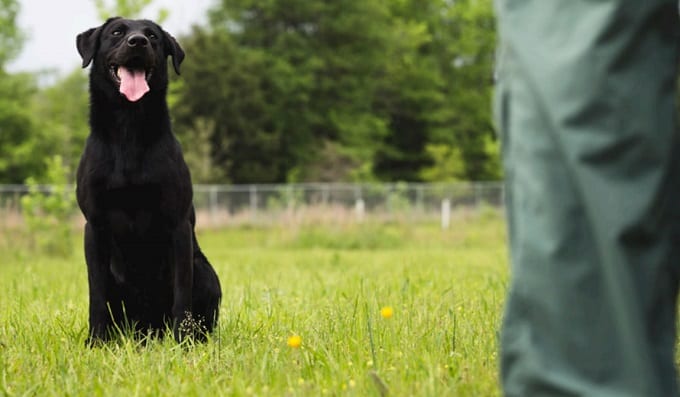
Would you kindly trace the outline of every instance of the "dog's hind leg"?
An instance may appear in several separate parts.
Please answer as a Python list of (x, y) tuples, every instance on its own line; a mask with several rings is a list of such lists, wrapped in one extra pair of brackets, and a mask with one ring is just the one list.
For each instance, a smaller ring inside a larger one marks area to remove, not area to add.
[(217, 324), (221, 297), (221, 287), (217, 275), (207, 259), (196, 245), (195, 247), (194, 266), (193, 300), (192, 305), (193, 312), (203, 329), (203, 335), (207, 332), (212, 332)]

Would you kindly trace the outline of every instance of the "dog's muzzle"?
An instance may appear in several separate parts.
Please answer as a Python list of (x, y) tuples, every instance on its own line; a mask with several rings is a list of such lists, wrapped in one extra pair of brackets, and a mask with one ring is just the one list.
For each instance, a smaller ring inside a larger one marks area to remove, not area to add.
[(130, 102), (135, 102), (141, 99), (150, 89), (148, 83), (154, 71), (153, 67), (147, 66), (153, 58), (152, 50), (149, 47), (149, 41), (146, 36), (139, 34), (131, 34), (122, 45), (118, 52), (119, 56), (115, 57), (126, 60), (119, 62), (111, 62), (109, 66), (111, 75), (114, 81), (118, 84), (120, 93)]

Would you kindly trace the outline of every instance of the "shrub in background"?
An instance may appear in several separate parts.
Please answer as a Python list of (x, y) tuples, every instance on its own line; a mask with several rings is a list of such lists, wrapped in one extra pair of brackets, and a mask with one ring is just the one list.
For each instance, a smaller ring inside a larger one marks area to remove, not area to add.
[(45, 254), (64, 257), (72, 256), (74, 244), (74, 234), (72, 218), (76, 208), (74, 191), (67, 179), (68, 171), (64, 165), (61, 156), (54, 156), (46, 161), (47, 171), (45, 181), (46, 185), (41, 185), (32, 177), (25, 180), (30, 192), (21, 198), (21, 205), (22, 215), (27, 229), (30, 248)]

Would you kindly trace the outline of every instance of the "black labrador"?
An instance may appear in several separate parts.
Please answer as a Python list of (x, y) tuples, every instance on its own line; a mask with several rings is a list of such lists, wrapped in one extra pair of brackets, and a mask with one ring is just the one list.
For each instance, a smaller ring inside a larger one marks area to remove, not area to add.
[(191, 179), (178, 142), (172, 132), (166, 98), (168, 79), (167, 56), (171, 57), (177, 74), (185, 54), (175, 39), (156, 24), (147, 20), (130, 20), (117, 17), (78, 35), (76, 41), (83, 68), (92, 63), (90, 74), (90, 132), (77, 172), (77, 201), (86, 219), (84, 244), (89, 286), (89, 342), (94, 343), (109, 339), (115, 330), (130, 327), (137, 333), (162, 334), (166, 327), (171, 327), (176, 340), (192, 337), (204, 338), (216, 325), (221, 294), (218, 277), (199, 247), (194, 233), (195, 217)]

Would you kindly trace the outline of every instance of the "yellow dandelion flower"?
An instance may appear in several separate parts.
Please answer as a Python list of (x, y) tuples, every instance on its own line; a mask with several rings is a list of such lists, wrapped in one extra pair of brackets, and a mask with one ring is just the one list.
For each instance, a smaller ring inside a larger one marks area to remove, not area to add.
[(291, 335), (287, 340), (287, 345), (292, 348), (298, 348), (300, 347), (302, 342), (302, 338), (298, 335)]
[(389, 306), (384, 306), (386, 307), (381, 308), (380, 313), (383, 318), (387, 319), (392, 317), (393, 315), (393, 308)]

